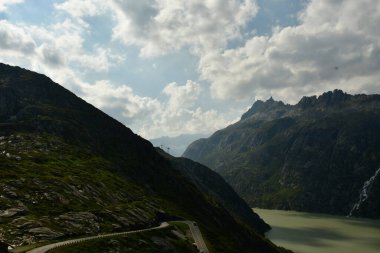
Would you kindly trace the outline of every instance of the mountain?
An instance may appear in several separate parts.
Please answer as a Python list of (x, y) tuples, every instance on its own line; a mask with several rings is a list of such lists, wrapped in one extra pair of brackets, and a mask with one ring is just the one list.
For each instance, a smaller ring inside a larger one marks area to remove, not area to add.
[[(125, 126), (81, 99), (43, 75), (16, 67), (0, 64), (0, 240), (12, 244), (20, 245), (114, 231), (122, 231), (155, 225), (165, 220), (182, 219), (194, 220), (198, 223), (212, 252), (277, 252), (286, 251), (276, 247), (261, 235), (269, 228), (255, 213), (249, 211), (246, 205), (220, 178), (217, 185), (199, 185), (193, 182), (205, 180), (192, 169), (192, 161), (186, 162), (189, 167), (182, 169), (181, 162), (158, 151), (147, 141), (135, 134)], [(216, 187), (226, 188), (229, 196), (221, 201)]]
[(166, 153), (162, 150), (158, 150), (168, 159), (171, 160), (173, 165), (191, 180), (191, 182), (204, 192), (211, 196), (226, 208), (233, 215), (242, 222), (256, 228), (256, 230), (264, 232), (268, 231), (271, 228), (265, 222), (257, 222), (262, 219), (255, 213), (252, 214), (251, 209), (244, 200), (240, 198), (230, 185), (226, 183), (224, 179), (220, 175), (201, 164), (186, 158), (176, 158)]
[(206, 137), (206, 135), (198, 134), (185, 134), (174, 137), (171, 137), (165, 136), (158, 138), (148, 140), (156, 147), (159, 147), (165, 150), (172, 155), (176, 157), (180, 157), (186, 149), (189, 144), (190, 144), (197, 139)]
[(380, 95), (350, 95), (338, 90), (325, 93), (318, 97), (303, 97), (297, 105), (287, 105), (280, 101), (275, 101), (271, 98), (265, 102), (258, 101), (242, 116), (240, 121), (214, 133), (210, 138), (197, 140), (189, 146), (183, 156), (206, 165), (223, 176), (243, 198), (253, 207), (294, 210), (376, 218), (380, 218), (380, 172)]

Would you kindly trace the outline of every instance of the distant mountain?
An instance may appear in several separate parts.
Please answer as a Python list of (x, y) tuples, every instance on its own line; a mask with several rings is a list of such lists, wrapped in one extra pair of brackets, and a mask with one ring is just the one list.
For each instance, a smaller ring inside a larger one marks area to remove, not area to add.
[(209, 138), (196, 141), (189, 146), (183, 156), (206, 165), (222, 175), (245, 200), (253, 207), (296, 210), (376, 218), (380, 218), (380, 170), (380, 95), (350, 95), (338, 90), (318, 96), (304, 97), (297, 105), (289, 105), (270, 99), (264, 102), (258, 101), (242, 116), (240, 121), (215, 133)]
[(174, 137), (170, 137), (164, 136), (159, 138), (148, 140), (156, 147), (158, 147), (164, 150), (172, 155), (176, 157), (180, 157), (184, 152), (189, 144), (198, 139), (207, 137), (207, 135), (199, 134), (184, 134)]
[[(0, 241), (18, 245), (115, 231), (122, 231), (154, 225), (162, 221), (182, 218), (197, 221), (207, 241), (212, 252), (282, 252), (260, 235), (269, 228), (257, 215), (250, 211), (246, 204), (220, 179), (214, 184), (197, 184), (205, 179), (194, 170), (198, 165), (190, 161), (185, 164), (156, 150), (149, 142), (134, 134), (131, 130), (42, 75), (16, 67), (0, 64), (0, 237)], [(219, 188), (228, 193), (228, 198), (221, 199), (219, 195)], [(206, 174), (212, 172), (202, 166)]]

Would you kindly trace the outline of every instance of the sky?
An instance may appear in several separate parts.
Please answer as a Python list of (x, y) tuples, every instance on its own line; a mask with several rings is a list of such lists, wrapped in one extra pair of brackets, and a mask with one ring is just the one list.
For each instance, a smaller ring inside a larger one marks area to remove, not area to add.
[(131, 128), (136, 133), (148, 139), (163, 136), (176, 136), (182, 134), (209, 134), (234, 122), (257, 100), (265, 100), (270, 97), (292, 104), (304, 96), (317, 95), (330, 90), (341, 89), (349, 93), (380, 93), (380, 0), (143, 0), (0, 0), (0, 62), (16, 65), (42, 73)]

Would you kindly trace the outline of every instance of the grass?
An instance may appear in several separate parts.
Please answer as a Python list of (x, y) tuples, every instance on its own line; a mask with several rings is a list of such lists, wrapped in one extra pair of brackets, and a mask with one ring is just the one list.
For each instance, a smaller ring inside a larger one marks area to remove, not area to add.
[(89, 253), (118, 252), (152, 253), (193, 253), (197, 252), (190, 242), (181, 239), (172, 233), (173, 226), (168, 228), (133, 234), (126, 236), (101, 239), (86, 242), (69, 246), (59, 248), (49, 251), (49, 253)]
[[(199, 189), (167, 160), (158, 154), (150, 143), (137, 135), (120, 123), (80, 99), (42, 75), (34, 74), (18, 68), (0, 65), (0, 76), (8, 81), (1, 88), (5, 88), (5, 96), (12, 101), (17, 101), (17, 108), (5, 112), (1, 119), (5, 124), (0, 124), (0, 135), (7, 137), (7, 142), (0, 145), (1, 152), (7, 151), (6, 155), (0, 155), (0, 184), (0, 195), (6, 196), (0, 203), (3, 210), (14, 207), (25, 206), (25, 214), (18, 214), (33, 223), (31, 227), (47, 227), (57, 232), (64, 233), (65, 237), (56, 239), (61, 240), (100, 233), (106, 233), (110, 230), (134, 230), (135, 226), (148, 227), (165, 218), (178, 217), (196, 221), (213, 247), (210, 251), (221, 253), (232, 252), (251, 253), (255, 245), (250, 233), (234, 221), (233, 217), (203, 191)], [(47, 240), (50, 238), (29, 234), (29, 227), (19, 227), (12, 223), (11, 219), (5, 219), (0, 227), (3, 240), (13, 244)], [(67, 221), (61, 217), (72, 217), (72, 212), (90, 212), (98, 218), (85, 224), (81, 220)], [(7, 117), (17, 114), (10, 123)], [(143, 239), (136, 239), (136, 243), (141, 244)], [(22, 78), (26, 74), (28, 78)]]
[(189, 226), (186, 224), (182, 222), (179, 222), (173, 221), (168, 223), (173, 226), (179, 231), (183, 234), (186, 234), (189, 230)]
[[(21, 156), (20, 160), (12, 159), (0, 154), (1, 174), (0, 182), (17, 194), (18, 200), (28, 207), (25, 217), (31, 220), (45, 220), (44, 225), (59, 231), (63, 227), (53, 219), (46, 219), (42, 217), (50, 217), (55, 218), (62, 214), (69, 212), (88, 212), (99, 214), (109, 212), (136, 222), (141, 226), (154, 222), (156, 216), (155, 211), (151, 206), (161, 206), (162, 200), (152, 195), (146, 194), (143, 189), (127, 179), (111, 172), (112, 164), (102, 157), (66, 143), (58, 137), (47, 135), (36, 136), (25, 133), (17, 133), (18, 139), (14, 138), (11, 143), (2, 144), (0, 148), (12, 154)], [(4, 218), (1, 227), (6, 230), (5, 234), (10, 241), (16, 239), (12, 234), (17, 228), (10, 223), (15, 218)], [(111, 216), (107, 216), (98, 221), (102, 232), (112, 232), (112, 223), (116, 222)], [(19, 205), (13, 198), (0, 198), (0, 204), (4, 210)], [(131, 213), (125, 212), (126, 209), (144, 216), (143, 221)], [(74, 237), (83, 232), (72, 230)], [(0, 195), (6, 196), (4, 189), (0, 189)], [(48, 149), (48, 155), (44, 151)]]
[(36, 243), (36, 244), (21, 246), (15, 248), (10, 251), (12, 253), (24, 253), (33, 249), (36, 248), (46, 245), (42, 243)]
[[(71, 231), (59, 240), (103, 233), (115, 232), (113, 224), (122, 224), (114, 219), (114, 215), (124, 218), (128, 222), (133, 221), (133, 225), (123, 226), (119, 230), (132, 230), (150, 226), (156, 222), (156, 210), (165, 210), (166, 213), (189, 220), (195, 220), (199, 225), (211, 252), (230, 252), (236, 248), (249, 250), (244, 245), (251, 245), (252, 240), (249, 234), (233, 223), (231, 217), (209, 197), (203, 193), (198, 192), (197, 189), (174, 171), (164, 170), (162, 166), (154, 169), (160, 169), (160, 174), (149, 171), (143, 175), (150, 175), (151, 179), (138, 184), (129, 178), (129, 173), (115, 173), (113, 167), (116, 163), (107, 156), (102, 156), (78, 146), (69, 144), (59, 137), (45, 134), (14, 133), (21, 136), (14, 144), (5, 147), (8, 152), (21, 156), (21, 160), (13, 160), (0, 155), (1, 170), (2, 176), (0, 182), (9, 185), (15, 185), (16, 192), (19, 198), (28, 208), (26, 216), (30, 220), (42, 222), (42, 226), (50, 228), (58, 232)], [(99, 223), (99, 230), (95, 229), (90, 231), (86, 229), (91, 223), (80, 223), (81, 227), (75, 227), (59, 219), (59, 216), (69, 212), (90, 212), (101, 218), (94, 223)], [(12, 219), (6, 219), (1, 227), (7, 240), (17, 244), (18, 238), (14, 236), (13, 232), (18, 230), (24, 232), (12, 224)], [(17, 204), (9, 198), (10, 203), (1, 200), (4, 204), (4, 209), (13, 207)], [(156, 245), (154, 250), (144, 246), (141, 252), (160, 252)], [(161, 249), (161, 252), (182, 252), (168, 249)], [(142, 188), (141, 184), (152, 186), (153, 191), (148, 188)], [(142, 216), (138, 217), (128, 211), (138, 212)], [(125, 168), (134, 173), (128, 164), (124, 164)], [(177, 224), (180, 231), (185, 229)], [(183, 180), (179, 188), (178, 180)], [(221, 219), (228, 224), (221, 224)], [(158, 175), (160, 180), (154, 180)], [(132, 245), (139, 242), (132, 241)], [(184, 252), (188, 252), (177, 245)], [(119, 245), (124, 245), (122, 240)], [(186, 199), (178, 196), (186, 196)], [(33, 204), (33, 200), (39, 203)], [(86, 252), (85, 248), (80, 252)], [(162, 184), (163, 179), (166, 183)]]
[(195, 242), (193, 237), (192, 236), (190, 229), (188, 225), (182, 222), (177, 222), (173, 221), (175, 222), (169, 222), (170, 226), (171, 225), (178, 231), (184, 235), (193, 243)]

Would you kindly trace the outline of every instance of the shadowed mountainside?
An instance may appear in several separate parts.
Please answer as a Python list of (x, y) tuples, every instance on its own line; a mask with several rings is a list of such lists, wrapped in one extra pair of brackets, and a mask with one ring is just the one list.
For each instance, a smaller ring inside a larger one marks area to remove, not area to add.
[(0, 191), (0, 240), (15, 244), (24, 244), (115, 231), (122, 231), (155, 225), (164, 220), (183, 218), (197, 221), (213, 252), (281, 252), (279, 249), (259, 235), (269, 227), (255, 214), (240, 217), (238, 213), (230, 213), (212, 194), (193, 183), (191, 179), (173, 165), (174, 162), (159, 154), (151, 144), (120, 123), (74, 95), (45, 76), (16, 67), (0, 64), (0, 162), (1, 166)]
[[(253, 207), (319, 212), (343, 215), (348, 215), (355, 204), (360, 204), (351, 215), (374, 218), (380, 218), (380, 201), (377, 197), (380, 193), (380, 178), (370, 179), (380, 167), (380, 95), (350, 95), (338, 90), (318, 96), (304, 97), (297, 105), (287, 105), (280, 101), (275, 101), (271, 98), (264, 102), (259, 100), (242, 116), (240, 121), (215, 133), (210, 138), (197, 140), (185, 150), (184, 156), (206, 165), (222, 175), (245, 200)], [(360, 193), (365, 185), (369, 184), (364, 195)]]

